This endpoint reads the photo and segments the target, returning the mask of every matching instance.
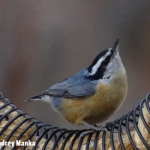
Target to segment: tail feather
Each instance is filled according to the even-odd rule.
[[[41,95],[35,96],[29,99],[25,100],[26,103],[26,101],[30,102],[39,101],[43,101],[49,103],[51,102],[51,99],[49,95],[45,94]]]

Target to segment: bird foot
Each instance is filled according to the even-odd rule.
[[[85,122],[82,122],[83,124],[89,127],[93,130],[98,131],[104,131],[108,132],[106,125],[105,127],[100,126],[100,127],[96,125],[91,125]]]
[[[91,134],[89,133],[94,133],[98,131],[105,131],[107,133],[108,132],[107,128],[103,127],[92,126],[92,130],[88,131],[86,131],[80,134],[79,139],[80,141],[80,139],[86,137],[84,136]]]

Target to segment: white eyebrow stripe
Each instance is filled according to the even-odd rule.
[[[88,74],[90,75],[94,75],[97,71],[102,62],[105,58],[111,54],[111,53],[110,49],[112,48],[107,49],[109,50],[106,54],[106,55],[99,59],[97,63],[92,67],[92,69],[91,73]]]

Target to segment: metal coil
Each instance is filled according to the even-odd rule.
[[[17,125],[11,132],[7,137],[5,141],[9,141],[10,139],[19,127],[29,121],[31,122],[20,134],[17,138],[17,140],[20,140],[25,133],[32,127],[35,126],[34,130],[27,139],[27,141],[32,139],[35,135],[38,137],[36,141],[36,145],[33,148],[33,150],[37,150],[36,149],[41,139],[44,138],[45,142],[42,148],[42,150],[46,150],[49,141],[53,141],[53,143],[52,150],[55,150],[59,145],[61,141],[61,148],[59,147],[61,150],[65,150],[64,149],[68,141],[71,137],[73,137],[71,142],[70,145],[69,150],[72,150],[76,140],[77,139],[79,138],[80,134],[86,131],[90,131],[90,129],[78,130],[74,130],[60,129],[62,128],[52,126],[36,120],[35,118],[31,118],[28,114],[23,113],[20,109],[16,108],[16,107],[13,103],[9,102],[8,98],[4,96],[3,95],[1,91],[0,96],[0,100],[4,103],[1,107],[0,105],[0,111],[8,106],[12,106],[10,110],[4,114],[0,116],[0,122],[6,118],[11,113],[16,111],[19,113],[15,117],[8,121],[8,123],[4,126],[0,132],[0,137],[5,131],[14,121],[23,116],[26,118]],[[150,93],[148,94],[147,94],[146,98],[141,101],[139,105],[138,105],[131,111],[124,115],[120,118],[116,120],[112,123],[107,124],[107,127],[110,132],[110,138],[111,146],[112,150],[115,150],[113,133],[117,133],[118,135],[119,141],[122,149],[125,150],[125,147],[122,139],[122,135],[121,134],[123,129],[125,129],[127,133],[127,135],[132,145],[135,150],[139,150],[138,149],[131,136],[129,127],[132,123],[139,137],[147,149],[150,149],[150,147],[144,139],[137,125],[138,118],[141,117],[141,119],[144,125],[150,134],[150,129],[144,118],[142,110],[144,103],[150,115],[149,99],[150,101]],[[101,132],[103,132],[102,135],[102,149],[105,150],[106,131],[98,131],[95,136],[94,139],[94,150],[97,150],[97,144],[98,138]],[[85,149],[88,150],[93,133],[89,133],[88,136]],[[79,139],[78,148],[78,150],[81,148],[84,137],[83,137]],[[1,150],[2,150],[6,147],[2,145]],[[23,150],[27,149],[25,145],[22,149]],[[15,146],[10,149],[15,150]]]

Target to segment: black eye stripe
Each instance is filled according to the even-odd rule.
[[[97,80],[102,79],[103,75],[106,70],[106,66],[102,66],[98,68],[97,72],[93,75],[87,77],[88,79],[93,80]]]
[[[107,64],[106,65],[108,64],[111,58],[111,54],[107,56],[103,61],[101,65],[103,65],[103,62]]]
[[[92,63],[88,68],[88,72],[91,72],[92,71],[92,67],[97,63],[99,59],[105,55],[108,51],[109,50],[105,50],[103,51],[96,57]]]
[[[102,62],[100,66],[98,67],[96,72],[94,72],[96,73],[87,77],[87,78],[91,80],[98,80],[103,78],[104,73],[106,70],[106,68],[108,64],[109,63],[111,58],[112,52],[102,61]],[[101,52],[94,60],[90,66],[88,68],[88,72],[91,73],[93,66],[97,63],[99,59],[105,55],[108,51],[109,50],[104,50],[106,51]]]

